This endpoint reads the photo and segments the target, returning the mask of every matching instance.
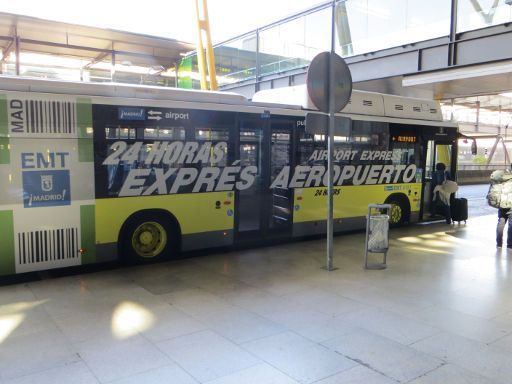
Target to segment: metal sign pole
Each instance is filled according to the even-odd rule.
[[[340,111],[348,104],[352,90],[352,78],[348,66],[344,60],[335,53],[335,14],[336,0],[332,0],[331,42],[331,52],[322,52],[315,56],[311,62],[309,67],[306,81],[308,94],[311,100],[321,113],[306,112],[306,132],[325,135],[327,143],[327,218],[327,262],[324,268],[329,271],[334,270],[333,263],[333,196],[334,170],[333,166],[334,150],[334,135],[336,130],[340,131],[340,136],[349,136],[350,119],[335,115],[336,112]]]
[[[327,166],[328,170],[328,185],[327,214],[327,260],[326,269],[331,272],[334,269],[333,264],[333,180],[334,176],[333,167],[334,143],[335,109],[335,98],[334,85],[335,77],[334,70],[335,66],[334,62],[335,56],[335,0],[333,0],[332,5],[331,39],[331,49],[329,63],[328,83],[329,113],[328,142],[328,162]]]

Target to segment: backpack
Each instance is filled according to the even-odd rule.
[[[496,170],[491,174],[490,181],[490,186],[486,198],[489,206],[496,208],[512,208],[512,173],[507,170]]]
[[[489,206],[496,208],[500,208],[501,197],[502,187],[503,189],[503,184],[499,183],[495,183],[490,185],[486,198]]]

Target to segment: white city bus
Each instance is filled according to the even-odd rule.
[[[289,239],[325,233],[326,228],[325,135],[309,132],[305,127],[306,105],[280,105],[274,102],[254,102],[235,94],[113,84],[94,84],[2,77],[0,83],[0,275],[5,275],[118,260],[141,262],[172,257],[182,251],[270,240]],[[392,223],[399,224],[422,220],[429,198],[429,172],[436,161],[443,160],[454,175],[456,159],[457,126],[443,121],[439,106],[436,102],[354,91],[350,104],[341,113],[352,121],[349,127],[335,136],[334,228],[337,232],[364,227],[368,203],[392,203]]]

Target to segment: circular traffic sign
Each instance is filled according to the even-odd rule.
[[[329,67],[331,60],[331,52],[322,52],[314,57],[310,64],[307,74],[307,88],[308,94],[315,106],[321,111],[327,113],[329,112]],[[334,111],[336,112],[344,108],[350,99],[352,88],[352,79],[350,71],[344,59],[335,53],[333,53],[334,77],[332,85],[334,88]]]

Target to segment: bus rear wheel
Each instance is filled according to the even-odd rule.
[[[146,212],[139,214],[129,219],[123,231],[121,239],[121,245],[122,255],[125,260],[131,263],[143,263],[162,260],[169,259],[177,253],[179,236],[178,231],[170,220],[164,214]]]
[[[387,199],[385,203],[391,205],[390,215],[389,222],[391,226],[399,226],[405,224],[409,219],[409,213],[408,204],[404,200],[397,196],[392,196]]]

